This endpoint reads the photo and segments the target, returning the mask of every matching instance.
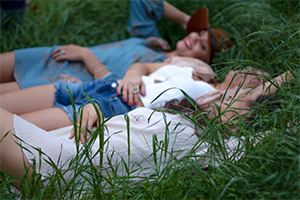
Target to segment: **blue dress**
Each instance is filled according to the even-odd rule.
[[[113,78],[117,79],[121,79],[130,65],[136,62],[162,62],[166,57],[165,52],[157,50],[154,50],[147,46],[150,41],[145,38],[148,37],[161,37],[156,27],[156,21],[160,20],[164,11],[163,4],[163,0],[156,0],[152,1],[142,0],[132,0],[130,3],[130,14],[129,23],[127,29],[133,37],[117,42],[89,47],[99,59],[107,68],[111,72],[102,79],[109,79]],[[93,76],[89,72],[83,62],[66,61],[56,62],[52,57],[53,51],[60,46],[54,46],[50,47],[40,47],[15,50],[15,58],[14,75],[15,79],[21,88],[25,88],[40,85],[49,84],[61,80],[63,76],[68,75],[75,77],[84,82],[93,80]]]

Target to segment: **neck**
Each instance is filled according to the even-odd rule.
[[[171,51],[167,53],[166,54],[167,57],[180,56],[176,51],[177,50],[172,50],[174,51]]]

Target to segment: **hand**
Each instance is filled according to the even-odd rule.
[[[162,50],[169,51],[171,50],[171,48],[167,41],[161,38],[157,37],[148,37],[147,39],[151,41],[152,43],[156,44],[160,47],[161,47]]]
[[[59,74],[58,78],[59,76],[60,79],[58,80],[66,82],[68,81],[71,82],[79,83],[83,82],[81,80],[74,76],[63,74]]]
[[[97,127],[98,125],[98,120],[97,113],[92,103],[88,103],[90,104],[85,105],[82,110],[77,120],[77,125],[79,126],[81,120],[81,127],[77,127],[80,128],[81,128],[82,131],[81,132],[80,137],[81,144],[85,143],[85,138],[89,139],[91,135],[90,134],[88,131],[86,137],[81,133],[84,133],[86,129],[90,130],[97,121]],[[74,126],[71,131],[71,136],[70,134],[69,139],[73,139],[75,136]],[[99,108],[97,104],[95,104],[98,110],[99,110]],[[80,119],[81,114],[82,112],[82,119]],[[77,134],[78,133],[81,131],[79,130],[77,130]],[[100,118],[101,116],[101,111],[100,113]],[[78,138],[79,140],[79,137]]]
[[[73,61],[83,61],[86,54],[90,52],[90,50],[84,47],[79,46],[71,44],[69,45],[67,45],[59,47],[53,52],[52,57],[56,61],[68,60]],[[63,54],[61,54],[62,49],[65,53]]]
[[[123,96],[123,100],[125,103],[128,99],[128,105],[131,106],[134,102],[135,106],[139,101],[139,93],[140,91],[141,95],[145,96],[145,86],[141,78],[141,76],[137,71],[133,70],[131,70],[126,73],[123,79],[118,82],[119,84],[117,90],[117,94],[120,95],[122,90]],[[134,90],[137,90],[137,93],[133,93]]]
[[[292,73],[290,72],[292,71],[286,71],[286,72],[282,74],[284,79],[287,81],[291,81],[291,82],[295,81],[295,79]]]

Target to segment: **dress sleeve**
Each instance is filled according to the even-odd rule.
[[[150,37],[161,37],[158,30],[156,26],[156,21],[160,20],[162,17],[164,11],[163,0],[154,0],[150,1],[142,0],[131,0],[130,3],[130,15],[129,22],[127,28],[127,29],[131,36],[138,37],[145,37],[143,38]]]

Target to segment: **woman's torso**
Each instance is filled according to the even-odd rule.
[[[145,85],[146,96],[139,95],[144,107],[153,108],[163,107],[165,103],[173,99],[178,99],[179,101],[183,99],[185,92],[190,98],[194,99],[201,96],[207,92],[215,90],[211,85],[205,82],[201,81],[195,81],[193,78],[193,68],[189,67],[182,67],[175,65],[166,65],[156,71],[148,76],[143,76],[142,78]]]

